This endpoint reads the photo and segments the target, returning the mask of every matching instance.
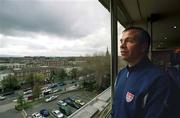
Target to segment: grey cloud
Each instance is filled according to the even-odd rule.
[[[31,1],[23,0],[0,0],[0,33],[7,35],[24,35],[23,32],[45,33],[53,35],[55,35],[63,37],[70,37],[68,38],[76,37],[74,38],[82,37],[94,32],[96,27],[100,27],[102,24],[102,22],[97,21],[104,18],[99,16],[98,15],[104,12],[98,11],[97,12],[97,13],[92,12],[97,10],[94,10],[91,8],[96,8],[96,4],[92,2],[90,2],[91,0],[84,2],[76,2],[72,0],[68,1],[59,0],[43,0],[29,0]],[[22,32],[19,34],[17,34],[17,32]],[[97,14],[97,17],[95,17],[95,14]]]
[[[0,39],[0,48],[6,48],[14,46],[19,47],[17,46],[21,46],[28,47],[26,48],[32,50],[32,49],[36,51],[39,50],[47,50],[48,49],[47,45],[43,45],[40,43],[30,41],[23,39],[21,39],[17,37],[16,38],[12,37],[8,37],[2,36]]]
[[[47,50],[49,49],[45,46],[38,44],[28,44],[27,47],[28,45],[28,49],[32,49],[37,51],[38,50]]]
[[[0,48],[3,48],[7,46],[7,42],[3,39],[0,38]]]

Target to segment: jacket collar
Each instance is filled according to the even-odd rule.
[[[130,67],[127,65],[126,67],[129,72],[133,71],[139,69],[137,70],[142,69],[147,66],[151,64],[152,64],[148,57],[145,57],[143,58],[135,65],[131,67]]]

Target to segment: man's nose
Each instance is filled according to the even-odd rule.
[[[125,41],[122,41],[120,45],[120,48],[124,48],[126,45]]]

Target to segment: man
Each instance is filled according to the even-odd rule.
[[[157,67],[151,63],[149,59],[148,58],[148,54],[150,43],[150,37],[148,33],[144,30],[141,28],[135,27],[126,28],[123,32],[122,38],[120,39],[121,45],[120,44],[121,55],[123,60],[127,61],[128,65],[119,72],[116,80],[115,87],[115,92],[114,96],[112,114],[112,118],[161,118],[163,113],[165,109],[165,104],[167,100],[167,98],[169,94],[169,88],[167,75]]]

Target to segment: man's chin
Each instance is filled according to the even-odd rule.
[[[121,54],[121,59],[125,60],[125,61],[129,59],[125,56],[122,56]]]

